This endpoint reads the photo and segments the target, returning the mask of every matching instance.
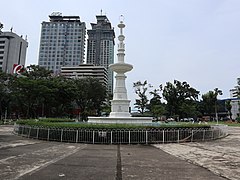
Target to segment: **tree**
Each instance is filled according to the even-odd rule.
[[[209,91],[208,93],[202,95],[203,102],[203,106],[206,113],[211,116],[212,113],[215,113],[215,118],[218,122],[218,116],[217,112],[218,106],[217,97],[218,95],[222,95],[222,91],[217,88],[216,87],[213,91]]]
[[[228,100],[226,101],[225,102],[225,106],[228,112],[230,119],[232,119],[232,115],[231,111],[232,107],[231,102],[232,101]]]
[[[9,109],[10,96],[9,85],[10,80],[11,82],[12,76],[9,74],[7,74],[1,71],[0,72],[0,120],[2,120],[4,115],[4,118],[7,114],[7,109]]]
[[[133,87],[135,88],[135,92],[138,96],[139,97],[136,101],[134,105],[135,105],[135,109],[136,107],[140,113],[143,114],[147,108],[148,102],[149,101],[146,94],[148,88],[147,87],[147,82],[146,79],[143,83],[140,81],[135,82],[137,83],[133,83]]]
[[[81,112],[82,120],[87,120],[87,117],[90,115],[100,115],[102,106],[103,105],[106,98],[106,93],[107,95],[106,89],[97,79],[91,78],[86,78],[82,79],[75,79],[74,81],[76,88],[75,101],[79,108]]]
[[[214,113],[214,107],[215,103],[214,92],[212,91],[210,91],[202,95],[202,101],[203,111],[205,115],[207,115],[211,116],[212,113]]]
[[[43,67],[41,67],[38,65],[29,65],[31,66],[27,66],[25,70],[26,71],[23,71],[22,75],[25,76],[29,77],[31,79],[44,79],[51,78],[52,76],[53,71],[52,70],[48,70]]]
[[[164,105],[162,104],[161,99],[160,93],[162,90],[162,85],[160,85],[158,89],[154,89],[154,90],[150,92],[150,94],[152,97],[150,100],[150,102],[148,106],[148,108],[152,114],[154,118],[155,117],[158,121],[158,117],[159,117],[165,113],[166,112],[165,109]]]
[[[26,69],[22,72],[20,76],[15,76],[15,77],[10,86],[11,92],[11,96],[12,102],[11,100],[12,113],[16,114],[17,118],[20,113],[23,117],[32,118],[36,118],[44,115],[44,109],[47,108],[49,112],[53,110],[59,103],[55,101],[55,103],[50,103],[56,96],[56,92],[54,92],[54,82],[55,77],[52,77],[51,73],[52,71],[47,70],[44,68],[35,65],[31,65],[26,67]],[[65,98],[67,96],[63,96],[61,99]],[[51,106],[47,106],[47,104],[51,104]]]
[[[163,90],[163,97],[167,102],[166,108],[170,116],[178,116],[182,117],[190,115],[189,113],[186,113],[186,111],[182,111],[185,109],[183,107],[187,105],[190,106],[196,106],[196,103],[192,103],[196,101],[197,101],[199,93],[200,92],[190,86],[187,82],[181,82],[175,79],[173,85],[171,82],[167,82],[166,85]],[[194,108],[196,107],[191,107]]]

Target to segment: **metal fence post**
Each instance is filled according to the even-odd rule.
[[[194,134],[193,131],[195,130],[192,130],[192,133],[191,142],[193,142],[193,138]]]
[[[112,130],[110,136],[111,134],[110,138],[111,136],[111,145],[112,143]]]
[[[38,139],[39,133],[39,128],[37,128],[37,134],[36,138]]]
[[[146,144],[148,144],[148,131],[146,129]]]
[[[203,131],[203,142],[205,139],[205,128]]]
[[[49,142],[49,133],[50,129],[48,127],[48,135],[47,139]]]
[[[63,129],[61,129],[61,143],[63,139]]]
[[[212,130],[212,139],[214,139],[214,130]]]
[[[31,127],[29,127],[28,138],[30,137]]]
[[[76,132],[76,144],[78,141],[78,129]]]
[[[95,136],[95,131],[93,131],[93,145],[95,140],[94,134]]]
[[[22,135],[23,137],[24,127],[24,126],[22,126]]]
[[[177,138],[178,138],[177,140],[178,144],[180,140],[179,129],[178,132]]]
[[[163,129],[163,145],[165,141],[165,133]]]
[[[129,144],[131,144],[131,131],[129,131]]]

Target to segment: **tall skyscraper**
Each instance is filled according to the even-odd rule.
[[[61,67],[64,66],[78,66],[84,62],[85,39],[86,33],[86,27],[85,22],[81,22],[79,16],[64,16],[60,13],[53,13],[49,16],[50,20],[49,22],[42,22],[41,36],[40,43],[39,58],[38,62],[39,66],[44,67],[47,69],[52,70],[56,74],[60,73]]]
[[[107,69],[108,73],[108,91],[109,93],[113,93],[113,72],[109,69],[109,65],[114,63],[114,45],[115,45],[114,41],[115,35],[114,30],[111,25],[111,24],[106,15],[98,15],[97,17],[96,15],[97,23],[91,23],[92,29],[87,31],[88,35],[87,46],[87,64],[91,64],[103,66]]]
[[[0,27],[0,70],[7,73],[12,73],[14,64],[21,65],[25,65],[26,57],[26,53],[28,45],[28,42],[20,36],[19,36],[11,31],[9,32],[2,32]],[[0,22],[0,26],[2,27],[2,25]]]

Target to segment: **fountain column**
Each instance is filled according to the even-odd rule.
[[[126,79],[125,73],[131,71],[133,68],[133,66],[124,62],[125,53],[125,46],[124,41],[125,37],[123,34],[123,30],[125,26],[125,25],[121,19],[118,25],[118,26],[120,30],[120,35],[118,36],[119,44],[118,43],[117,63],[112,64],[108,67],[117,74],[116,75],[115,77],[116,81],[115,88],[113,94],[113,99],[111,102],[111,112],[109,116],[110,117],[89,117],[88,123],[112,123],[126,124],[130,123],[135,124],[141,123],[140,124],[152,123],[152,117],[131,117],[131,115],[129,111],[130,101],[127,97],[127,91],[125,83],[125,79]]]
[[[125,25],[122,20],[121,20],[118,26],[120,30],[120,34],[118,37],[119,42],[118,47],[118,52],[117,56],[118,60],[117,63],[113,64],[109,66],[111,70],[115,72],[116,74],[115,78],[116,80],[115,88],[113,94],[113,99],[111,102],[111,112],[109,117],[130,117],[129,109],[130,101],[127,97],[127,90],[125,84],[125,80],[126,78],[125,73],[131,71],[133,68],[133,66],[124,62],[125,53],[125,46],[124,41],[125,37],[123,34],[123,30],[125,26]]]

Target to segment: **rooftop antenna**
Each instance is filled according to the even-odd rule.
[[[101,10],[101,17],[102,15],[102,8]]]

